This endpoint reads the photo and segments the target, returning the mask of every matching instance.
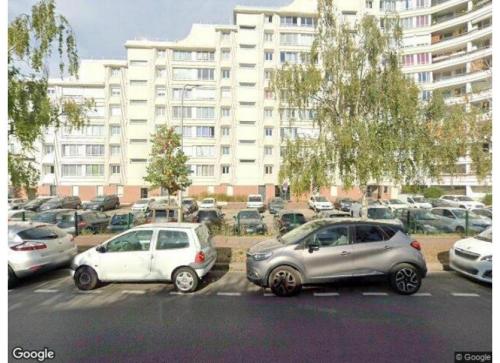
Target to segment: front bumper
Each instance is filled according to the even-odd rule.
[[[460,273],[475,279],[483,282],[492,283],[492,263],[488,261],[481,261],[479,256],[477,260],[473,260],[459,256],[455,252],[454,248],[451,248],[449,252],[449,257],[450,267],[454,270]]]
[[[246,275],[248,280],[258,286],[267,287],[266,274],[267,270],[264,265],[268,260],[260,261],[255,261],[251,256],[247,254],[246,269]]]

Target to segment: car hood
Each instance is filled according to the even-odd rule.
[[[282,247],[284,245],[275,238],[271,238],[273,239],[265,240],[263,241],[258,243],[251,247],[248,251],[250,254],[264,252],[276,249]]]
[[[484,256],[487,255],[492,255],[493,249],[493,243],[484,241],[474,238],[473,236],[469,238],[463,239],[458,241],[454,244],[454,248],[458,248],[464,250],[472,252],[477,253]]]

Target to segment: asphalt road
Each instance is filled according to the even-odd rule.
[[[177,295],[171,285],[155,283],[147,284],[118,283],[106,285],[89,293],[82,293],[75,289],[68,270],[59,270],[26,281],[16,289],[9,291],[9,348],[19,346],[25,349],[49,348],[55,351],[57,362],[181,362],[185,361],[314,362],[454,362],[454,351],[492,351],[492,292],[489,286],[476,283],[451,272],[432,273],[425,280],[418,296],[397,296],[381,281],[347,281],[322,287],[307,288],[296,298],[279,298],[247,282],[243,273],[227,273],[221,276],[211,275],[197,293],[189,295]]]

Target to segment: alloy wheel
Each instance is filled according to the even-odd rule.
[[[294,276],[289,271],[283,270],[279,270],[274,274],[272,281],[273,288],[281,295],[288,295],[292,293],[296,288],[297,282]]]
[[[403,268],[396,272],[395,281],[396,285],[400,291],[405,292],[410,292],[415,291],[418,287],[418,278],[417,273],[413,269],[407,268]]]
[[[86,271],[83,271],[79,276],[79,281],[81,285],[87,285],[91,282],[91,278],[90,274]]]
[[[187,272],[188,271],[183,271],[176,276],[176,286],[182,291],[189,291],[192,287],[194,283],[194,279],[191,273]]]

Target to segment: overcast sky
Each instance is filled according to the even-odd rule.
[[[187,35],[193,23],[232,23],[232,10],[236,5],[259,6],[270,6],[275,7],[289,4],[293,0],[56,0],[58,12],[65,16],[72,26],[77,38],[77,44],[80,58],[91,58],[95,59],[112,58],[125,58],[125,51],[124,44],[126,40],[144,38],[155,40],[176,40],[181,39]],[[9,0],[8,7],[9,15],[9,21],[19,14],[28,12],[36,0]]]

